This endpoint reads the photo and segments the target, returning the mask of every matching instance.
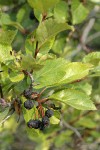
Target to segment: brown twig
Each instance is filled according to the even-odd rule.
[[[42,22],[46,20],[47,13],[45,13],[41,16],[44,16],[42,18]]]
[[[47,89],[47,87],[43,89],[38,95],[38,99],[39,101],[40,97],[45,90]]]
[[[31,73],[25,70],[22,71],[25,75],[29,76],[29,77],[31,81],[30,88],[33,86],[34,81],[33,77]]]
[[[63,120],[62,122],[65,127],[73,131],[77,136],[80,140],[83,140],[81,135],[78,130]]]
[[[38,100],[36,101],[40,104],[43,103],[49,100],[48,98],[43,98],[45,99]]]

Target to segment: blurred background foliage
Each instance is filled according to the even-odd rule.
[[[40,150],[38,149],[45,150],[84,150],[100,150],[100,78],[96,77],[92,78],[87,79],[91,83],[89,84],[83,81],[81,84],[77,82],[77,89],[79,86],[89,94],[90,93],[92,98],[98,109],[99,110],[93,111],[81,111],[74,109],[70,107],[63,107],[63,112],[61,115],[61,120],[60,125],[53,125],[48,129],[45,132],[39,139],[34,134],[34,138],[27,134],[26,127],[22,116],[19,123],[17,123],[17,116],[14,115],[0,127],[0,150]],[[63,0],[58,3],[54,8],[50,9],[47,13],[48,18],[51,17],[55,18],[57,22],[67,22],[75,27],[75,31],[64,31],[57,35],[54,43],[50,52],[58,57],[62,57],[69,61],[81,61],[85,55],[91,52],[100,51],[100,0]],[[26,0],[0,0],[0,27],[3,23],[3,29],[17,29],[18,31],[15,39],[12,45],[14,51],[18,52],[20,50],[25,54],[25,47],[28,47],[26,40],[27,36],[36,29],[41,19],[41,14],[36,10],[32,10],[32,9]],[[0,120],[2,120],[2,116],[0,116]],[[92,82],[93,87],[90,86]],[[81,138],[79,137],[81,133]]]

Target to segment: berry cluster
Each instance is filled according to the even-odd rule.
[[[42,102],[38,103],[37,109],[37,111],[40,111],[37,113],[41,113],[39,117],[38,117],[39,119],[41,115],[41,120],[38,119],[30,120],[29,121],[27,124],[28,127],[31,128],[43,130],[46,128],[44,127],[48,127],[50,123],[50,122],[49,118],[53,116],[53,110],[49,109],[47,109],[44,113],[44,110],[41,103]],[[24,103],[24,107],[29,110],[33,108],[34,106],[34,101],[33,100],[37,101],[38,102],[38,93],[30,91],[31,90],[26,90],[25,92],[24,90],[24,95],[27,99]]]
[[[50,122],[49,118],[53,115],[53,111],[49,109],[47,111],[46,109],[45,115],[42,119],[42,121],[41,121],[37,119],[33,120],[29,120],[29,122],[27,124],[28,127],[31,128],[43,130],[46,128],[44,127],[48,127],[50,123]]]
[[[33,108],[34,104],[35,103],[31,100],[35,100],[37,98],[38,94],[39,93],[33,92],[30,90],[25,90],[24,92],[24,96],[25,96],[27,100],[24,102],[24,107],[29,110]]]

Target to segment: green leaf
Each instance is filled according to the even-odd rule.
[[[40,22],[42,21],[42,17],[43,17],[40,11],[36,9],[34,9],[34,14],[37,20]]]
[[[74,29],[66,23],[58,23],[54,20],[53,19],[50,19],[46,20],[44,22],[40,23],[40,24],[37,29],[36,34],[36,38],[39,43],[38,47],[40,50],[41,53],[41,48],[46,44],[48,43],[46,42],[50,42],[50,40],[56,36],[59,32],[69,29]],[[48,52],[48,49],[47,50]]]
[[[23,70],[29,70],[30,71],[32,69],[35,71],[39,70],[44,66],[42,65],[33,58],[32,55],[26,55],[24,56],[23,54],[22,59],[21,66]]]
[[[9,78],[12,82],[18,82],[24,79],[24,75],[25,74],[21,73],[16,72],[18,73],[12,72],[14,73],[10,73]]]
[[[40,138],[40,134],[39,130],[33,129],[34,128],[31,129],[27,127],[26,129],[27,131],[28,136],[30,139],[36,141],[34,140],[38,139],[39,136]]]
[[[100,77],[100,65],[96,67],[91,71],[90,77]]]
[[[76,82],[78,83],[71,84],[71,88],[78,90],[82,90],[84,92],[88,95],[90,95],[92,91],[92,85],[88,84],[90,83],[82,82]]]
[[[61,54],[60,55],[64,53],[64,49],[66,44],[66,35],[60,34],[60,38],[58,34],[58,36],[55,41],[52,47],[53,52],[57,54]]]
[[[15,83],[13,88],[16,94],[17,95],[18,95],[22,94],[24,90],[28,88],[30,86],[27,84],[27,80],[25,78],[19,82],[17,82]]]
[[[90,76],[93,77],[97,77],[95,76],[99,77],[100,75],[100,52],[93,52],[87,55],[83,58],[83,62],[88,63],[90,63],[94,65],[94,67],[92,71],[91,72]]]
[[[98,0],[89,0],[94,3],[100,4],[100,1]]]
[[[35,80],[41,85],[36,86],[36,88],[41,88],[47,86],[56,86],[65,84],[70,83],[79,79],[81,79],[87,76],[89,72],[90,69],[91,71],[91,64],[85,64],[78,62],[69,63],[67,62],[63,59],[59,58],[59,59],[52,60],[48,60],[45,64],[45,65],[40,71],[35,74]]]
[[[64,84],[69,83],[75,81],[79,79],[81,79],[85,77],[90,73],[88,72],[92,69],[92,65],[90,64],[86,64],[79,62],[73,62],[71,63],[70,63],[66,65],[66,70],[65,68],[66,73],[64,77],[60,80],[59,79],[58,84]]]
[[[54,43],[55,37],[51,39],[47,42],[40,48],[40,52],[42,52],[42,54],[47,54],[47,53],[52,47]]]
[[[36,33],[31,33],[33,34],[30,34],[27,38],[25,42],[25,48],[26,54],[34,56],[35,55],[36,45],[36,41],[34,37],[34,34]]]
[[[4,62],[9,61],[14,59],[14,57],[9,53],[12,52],[12,48],[10,46],[6,45],[1,45],[0,43],[0,62],[6,63]]]
[[[87,55],[83,58],[83,62],[88,63],[90,63],[96,66],[100,64],[100,52],[93,52]]]
[[[17,14],[17,20],[18,22],[22,22],[23,19],[25,14],[25,10],[22,6],[21,10],[20,8]]]
[[[38,10],[42,13],[46,13],[49,9],[54,7],[60,0],[48,0],[50,1],[46,0],[27,0],[30,5],[33,9],[37,9]]]
[[[60,122],[60,121],[57,117],[53,116],[50,118],[50,123],[53,124],[59,124]]]
[[[56,110],[55,112],[54,110],[54,114],[50,119],[50,124],[54,124],[55,125],[60,123],[60,112]]]
[[[18,29],[22,32],[25,33],[25,30],[24,29],[18,22],[12,21],[9,15],[5,13],[0,13],[0,24],[1,26],[6,25],[13,26]]]
[[[0,113],[0,122],[6,117],[9,111],[9,108],[6,108],[5,111],[1,112]]]
[[[55,93],[48,98],[51,99],[56,100],[69,105],[77,109],[82,110],[96,110],[96,108],[92,101],[91,102],[90,97],[83,92],[78,90],[70,89],[64,89],[66,90],[62,90],[60,91]]]
[[[49,86],[52,85],[57,84],[59,80],[63,77],[64,77],[65,73],[65,67],[67,63],[64,59],[60,58],[59,59],[49,60],[47,60],[44,67],[38,72],[37,71],[35,75],[34,78],[35,76],[35,81],[39,82],[40,85],[39,85],[34,88],[41,88],[45,86]]]
[[[87,8],[84,7],[81,3],[77,3],[76,0],[74,0],[72,3],[72,14],[73,24],[77,24],[82,22],[87,16],[89,12]]]
[[[10,45],[12,42],[17,32],[17,30],[2,30],[0,33],[0,44],[5,45],[5,44]]]
[[[61,1],[55,6],[54,11],[54,16],[57,22],[61,23],[65,23],[67,21],[68,15],[68,6],[66,2],[62,1]]]

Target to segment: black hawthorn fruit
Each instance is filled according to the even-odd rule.
[[[44,124],[42,123],[44,122],[40,122],[39,127],[39,129],[43,131],[45,128]]]
[[[29,122],[27,122],[27,126],[30,128],[32,128],[33,124],[33,120],[29,120]]]
[[[32,109],[34,105],[33,101],[31,100],[26,100],[24,103],[24,107],[29,110],[30,109]]]
[[[40,122],[42,121],[38,120],[33,120],[33,125],[31,126],[35,129],[38,129],[40,125]]]
[[[46,109],[45,116],[47,116],[49,118],[53,116],[54,112],[50,109],[48,109],[47,111]]]
[[[24,90],[24,95],[26,98],[30,98],[32,92],[30,91],[32,90]]]
[[[42,119],[42,123],[44,127],[48,126],[50,123],[49,118],[46,116],[45,115]]]
[[[28,127],[31,128],[38,129],[40,126],[41,121],[37,119],[35,120],[30,120],[27,124]]]

